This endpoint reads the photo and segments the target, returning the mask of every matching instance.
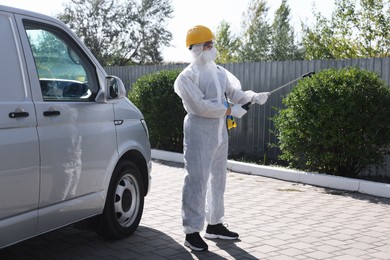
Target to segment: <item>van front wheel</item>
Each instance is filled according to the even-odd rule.
[[[114,171],[109,187],[105,204],[105,207],[101,219],[100,227],[98,231],[99,234],[106,238],[113,239],[120,239],[131,235],[137,228],[140,222],[143,211],[144,203],[144,195],[142,179],[140,172],[135,164],[128,161],[120,161]]]

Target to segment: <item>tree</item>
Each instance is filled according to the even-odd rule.
[[[360,0],[358,5],[356,0],[335,0],[336,10],[332,13],[332,17],[329,21],[319,13],[316,13],[316,24],[312,27],[303,25],[304,36],[303,37],[303,43],[306,48],[306,59],[334,59],[357,58],[380,57],[390,57],[390,5],[385,6],[383,0]]]
[[[267,21],[267,16],[269,8],[266,5],[266,0],[251,0],[247,11],[244,15],[243,26],[244,30],[242,39],[243,39],[242,45],[239,51],[239,57],[240,61],[246,61],[250,62],[259,61],[269,60],[270,55],[271,43],[270,34],[271,36],[271,28]]]
[[[218,51],[218,55],[216,61],[218,63],[226,63],[235,62],[238,60],[237,55],[237,51],[240,45],[240,41],[239,40],[236,36],[232,35],[230,28],[230,24],[227,22],[223,20],[220,24],[217,29],[216,36],[215,46]]]
[[[383,1],[373,0],[361,0],[359,4],[363,7],[357,12],[358,19],[357,22],[357,26],[359,34],[358,37],[363,40],[358,42],[358,47],[361,56],[366,57],[386,57],[390,56],[390,4],[387,0],[387,12],[385,12],[385,6]]]
[[[275,61],[286,60],[292,60],[303,59],[303,52],[295,43],[295,37],[294,30],[290,24],[290,9],[285,0],[283,0],[279,8],[276,10],[272,26],[271,45],[271,50],[270,59]]]
[[[302,41],[306,52],[305,59],[335,59],[335,54],[331,47],[333,40],[333,31],[331,28],[330,22],[325,17],[321,16],[318,12],[316,15],[316,24],[312,29],[303,24],[304,35]]]
[[[66,5],[63,13],[58,14],[58,18],[68,25],[83,41],[103,66],[116,65],[122,66],[137,63],[158,63],[162,62],[161,47],[168,46],[173,34],[166,30],[166,19],[171,18],[172,8],[169,0],[126,0],[122,3],[117,0],[70,0],[70,3]]]

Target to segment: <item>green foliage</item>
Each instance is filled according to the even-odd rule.
[[[244,14],[242,38],[240,37],[242,44],[238,51],[238,57],[239,61],[247,62],[251,62],[275,60],[279,61],[284,60],[299,60],[304,58],[304,50],[301,48],[299,43],[296,43],[294,31],[290,23],[290,10],[286,0],[283,0],[279,8],[276,10],[273,23],[270,25],[267,17],[269,9],[266,0],[252,0],[249,4],[247,12]]]
[[[237,55],[237,51],[239,48],[240,42],[238,38],[233,35],[232,34],[230,28],[230,24],[225,21],[222,21],[219,26],[216,33],[216,37],[215,46],[218,51],[218,55],[216,61],[217,63],[224,64],[228,63],[237,62],[238,60]]]
[[[290,24],[290,8],[287,4],[287,0],[283,0],[279,8],[276,10],[274,20],[272,26],[271,43],[272,41],[271,54],[271,60],[275,61],[296,60],[302,60],[304,57],[302,49],[301,50],[295,42],[294,28]]]
[[[362,7],[357,13],[358,20],[359,38],[363,40],[358,42],[358,48],[362,57],[390,57],[390,2],[381,0],[361,0],[360,3]]]
[[[380,57],[388,57],[390,54],[390,5],[385,5],[386,1],[380,0],[335,0],[336,9],[333,13],[331,18],[327,19],[319,13],[316,13],[316,24],[311,27],[303,25],[303,30],[304,34],[302,42],[306,50],[306,59],[338,59],[357,58]]]
[[[173,87],[176,79],[180,72],[179,70],[173,70],[169,71],[165,70],[143,76],[136,81],[132,86],[132,90],[127,97],[142,111],[149,129],[150,136],[150,140],[152,148],[175,152],[183,152],[183,120],[186,113],[184,109],[180,98],[174,91]]]
[[[244,30],[242,40],[242,46],[239,52],[240,61],[245,61],[249,62],[262,61],[269,60],[269,55],[271,47],[271,41],[270,37],[271,33],[271,27],[268,23],[267,18],[269,8],[267,5],[265,0],[252,0],[249,4],[248,10],[244,16],[245,20],[243,22]]]
[[[346,68],[339,70],[331,69],[323,70],[312,77],[301,80],[293,90],[283,101],[286,107],[273,118],[281,152],[280,158],[289,162],[291,166],[299,169],[336,175],[353,177],[357,175],[362,169],[370,165],[383,163],[383,156],[390,153],[390,89],[380,77],[374,73],[356,68]]]
[[[133,0],[126,0],[122,1],[114,0],[69,0],[63,12],[56,16],[69,26],[84,42],[98,60],[104,66],[116,65],[121,66],[134,64],[159,63],[163,60],[161,52],[161,48],[168,45],[173,36],[167,29],[166,19],[171,17],[173,10],[169,0],[145,0],[141,1]]]

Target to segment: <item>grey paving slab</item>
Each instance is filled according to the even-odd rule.
[[[225,197],[226,213],[225,222],[229,224],[230,229],[240,234],[240,239],[236,241],[206,240],[209,246],[209,252],[192,252],[183,245],[184,237],[181,226],[180,208],[182,183],[184,176],[183,165],[176,163],[154,161],[152,189],[145,201],[144,213],[140,226],[133,236],[119,241],[107,241],[96,235],[93,231],[77,229],[71,226],[28,240],[0,251],[0,259],[149,259],[154,260],[165,259],[348,259],[390,259],[390,199],[311,186],[251,175],[229,172]]]

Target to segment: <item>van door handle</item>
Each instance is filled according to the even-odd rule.
[[[27,112],[11,112],[10,114],[9,112],[9,117],[12,118],[28,117],[29,115],[29,113]]]
[[[58,116],[60,115],[60,111],[45,111],[44,110],[43,115],[47,117],[52,116]]]

